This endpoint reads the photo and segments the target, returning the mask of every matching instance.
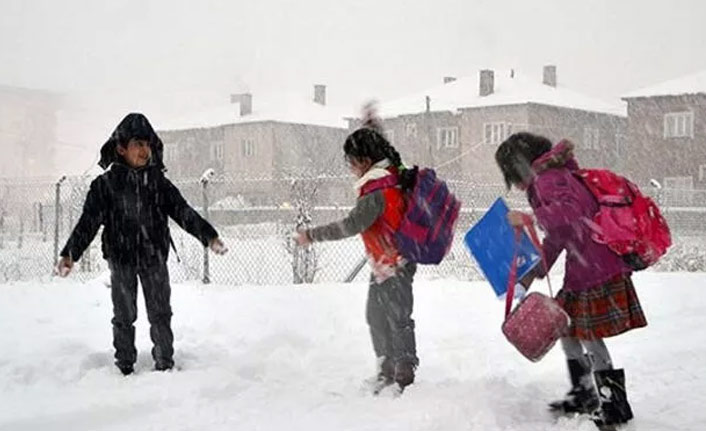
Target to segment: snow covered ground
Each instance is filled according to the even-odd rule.
[[[137,324],[139,357],[136,375],[122,377],[112,365],[109,291],[98,281],[83,284],[64,280],[47,283],[23,283],[0,285],[0,430],[38,430],[452,430],[595,430],[592,423],[584,419],[553,419],[545,412],[545,404],[568,389],[561,350],[557,347],[538,365],[524,359],[505,341],[499,329],[504,305],[494,298],[488,285],[450,280],[419,280],[415,287],[418,348],[421,361],[417,383],[397,399],[386,395],[375,398],[361,389],[361,382],[373,373],[374,361],[364,318],[365,284],[327,284],[297,287],[232,287],[191,284],[175,285],[173,295],[176,360],[181,370],[169,373],[151,372],[150,344],[142,300]],[[627,368],[629,396],[637,418],[628,430],[703,430],[706,425],[706,317],[703,273],[646,273],[636,276],[636,283],[650,326],[608,341],[616,364]]]

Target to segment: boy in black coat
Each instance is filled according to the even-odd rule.
[[[135,333],[134,323],[137,317],[137,277],[141,281],[154,348],[152,352],[156,370],[170,370],[173,366],[173,334],[171,328],[170,288],[167,260],[171,241],[168,224],[168,216],[217,254],[224,254],[227,250],[214,228],[189,206],[179,191],[163,174],[164,166],[162,160],[163,144],[143,114],[131,113],[124,118],[101,149],[100,166],[107,170],[91,183],[80,219],[62,251],[56,273],[65,278],[103,225],[102,242],[103,257],[108,261],[111,273],[111,294],[113,306],[113,342],[115,349],[116,365],[125,376],[132,373],[137,354],[134,343]]]

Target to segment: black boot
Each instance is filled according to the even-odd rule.
[[[134,368],[133,364],[127,363],[122,363],[116,362],[115,366],[116,365],[120,371],[124,376],[128,376],[134,372]]]
[[[415,376],[415,372],[416,366],[412,363],[408,361],[400,361],[395,365],[395,369],[394,380],[402,389],[410,385],[414,382]]]
[[[394,382],[395,368],[393,362],[388,357],[382,356],[378,358],[377,371],[376,375],[372,378],[366,380],[366,386],[370,386],[373,394],[376,395],[386,387],[392,385]]]
[[[633,413],[627,399],[624,370],[622,369],[596,371],[595,376],[600,399],[600,408],[594,421],[599,428],[605,428],[626,423],[633,418]]]
[[[155,368],[153,368],[157,371],[167,371],[172,370],[174,366],[174,362],[170,360],[162,360],[164,361],[159,361],[155,363]]]
[[[391,384],[394,379],[395,368],[393,363],[391,359],[385,357],[380,366],[379,374],[377,379],[385,381]]]
[[[378,370],[376,378],[378,383],[388,385],[393,383],[394,379],[395,372],[395,368],[392,360],[388,357],[383,356],[383,357],[378,358]]]
[[[599,406],[599,400],[591,376],[591,368],[589,359],[585,357],[581,359],[573,359],[567,360],[567,363],[572,387],[564,399],[550,403],[550,410],[562,414],[572,414],[576,413],[581,414],[594,412]]]

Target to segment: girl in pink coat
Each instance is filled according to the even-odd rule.
[[[571,318],[570,332],[560,340],[566,355],[572,387],[566,398],[550,405],[553,410],[566,413],[590,413],[600,427],[627,423],[633,416],[626,394],[624,370],[615,368],[603,338],[616,336],[632,329],[646,326],[646,321],[631,279],[631,268],[615,253],[605,245],[594,241],[584,219],[591,219],[598,210],[598,202],[576,174],[579,166],[573,156],[573,144],[565,140],[554,146],[546,138],[528,133],[516,133],[500,145],[495,156],[508,188],[513,186],[525,192],[538,224],[546,234],[542,245],[549,269],[553,265],[562,251],[566,252],[565,275],[563,287],[555,298]],[[519,214],[510,211],[509,217],[512,224],[521,224]],[[532,280],[526,279],[522,284],[529,285]],[[535,276],[545,276],[538,270]]]

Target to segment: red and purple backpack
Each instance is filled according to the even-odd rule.
[[[652,265],[665,253],[671,244],[671,236],[669,228],[657,205],[651,199],[640,192],[636,185],[625,178],[608,170],[590,169],[581,169],[575,172],[599,203],[599,209],[592,220],[584,220],[591,230],[593,240],[606,245],[635,270],[642,270]]]
[[[394,233],[396,246],[401,256],[408,261],[424,264],[439,264],[443,259],[450,249],[453,242],[455,224],[460,211],[461,202],[450,192],[446,183],[438,178],[434,170],[426,168],[418,170],[416,165],[411,172],[416,173],[413,187],[405,193],[404,198],[406,207],[399,227]],[[396,187],[399,183],[396,175],[370,183],[364,190],[368,192],[387,187]]]
[[[401,224],[396,234],[397,245],[401,254],[408,260],[423,264],[439,264],[448,252],[453,242],[455,225],[460,211],[461,202],[450,192],[446,183],[438,178],[434,169],[425,168],[418,171],[414,187],[407,194],[406,199],[407,207]]]

